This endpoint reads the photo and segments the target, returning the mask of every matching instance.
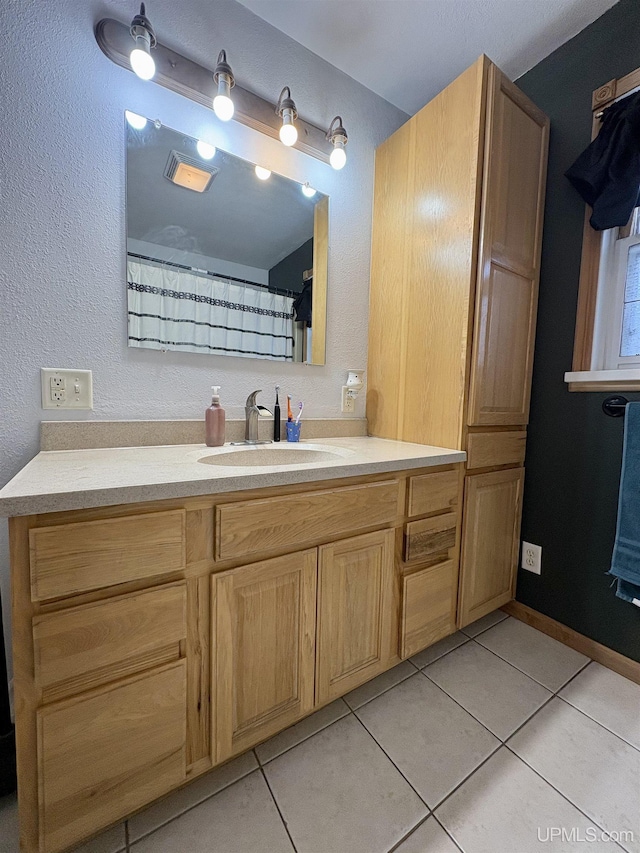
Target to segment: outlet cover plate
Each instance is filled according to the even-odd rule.
[[[62,409],[93,410],[92,375],[92,370],[55,369],[51,368],[41,368],[41,404],[43,409]]]
[[[524,541],[522,543],[522,550],[521,567],[525,570],[540,575],[541,573],[542,551],[542,546],[541,546]]]

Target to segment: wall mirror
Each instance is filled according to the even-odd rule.
[[[126,113],[127,170],[127,240],[128,346],[320,364],[325,363],[328,226],[328,196],[238,157],[155,122]]]

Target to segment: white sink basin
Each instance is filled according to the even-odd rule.
[[[300,444],[296,446],[288,443],[270,445],[246,446],[234,448],[226,448],[198,459],[200,463],[211,465],[230,467],[274,467],[291,465],[334,462],[351,455],[351,451],[334,448],[324,445]]]

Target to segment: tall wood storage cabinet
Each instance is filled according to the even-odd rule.
[[[518,554],[524,457],[533,357],[549,126],[548,118],[484,55],[377,149],[376,162],[370,306],[367,411],[370,433],[379,436],[467,450],[458,622],[463,627],[513,598]]]

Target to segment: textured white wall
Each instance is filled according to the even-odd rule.
[[[228,417],[239,417],[248,391],[264,388],[263,403],[270,405],[276,382],[297,399],[305,399],[307,416],[339,416],[340,391],[347,368],[365,366],[374,148],[407,119],[404,114],[231,0],[151,0],[147,8],[161,41],[210,68],[224,46],[240,83],[274,102],[283,85],[289,84],[302,116],[323,127],[340,112],[350,135],[349,161],[342,173],[233,122],[228,127],[217,122],[212,112],[114,65],[98,50],[92,27],[103,16],[128,22],[137,9],[135,0],[53,0],[34,2],[4,0],[0,9],[0,102],[2,153],[0,160],[0,356],[3,376],[0,386],[0,485],[8,480],[38,451],[38,425],[43,416],[39,396],[40,366],[92,368],[95,410],[86,417],[105,419],[190,418],[203,416],[211,384],[220,384]],[[306,181],[331,196],[327,366],[279,365],[265,361],[128,349],[126,345],[124,127],[122,113],[127,107],[301,181]],[[8,614],[8,549],[5,523],[0,521],[0,577],[6,621]],[[78,419],[78,413],[47,413],[46,417]]]

